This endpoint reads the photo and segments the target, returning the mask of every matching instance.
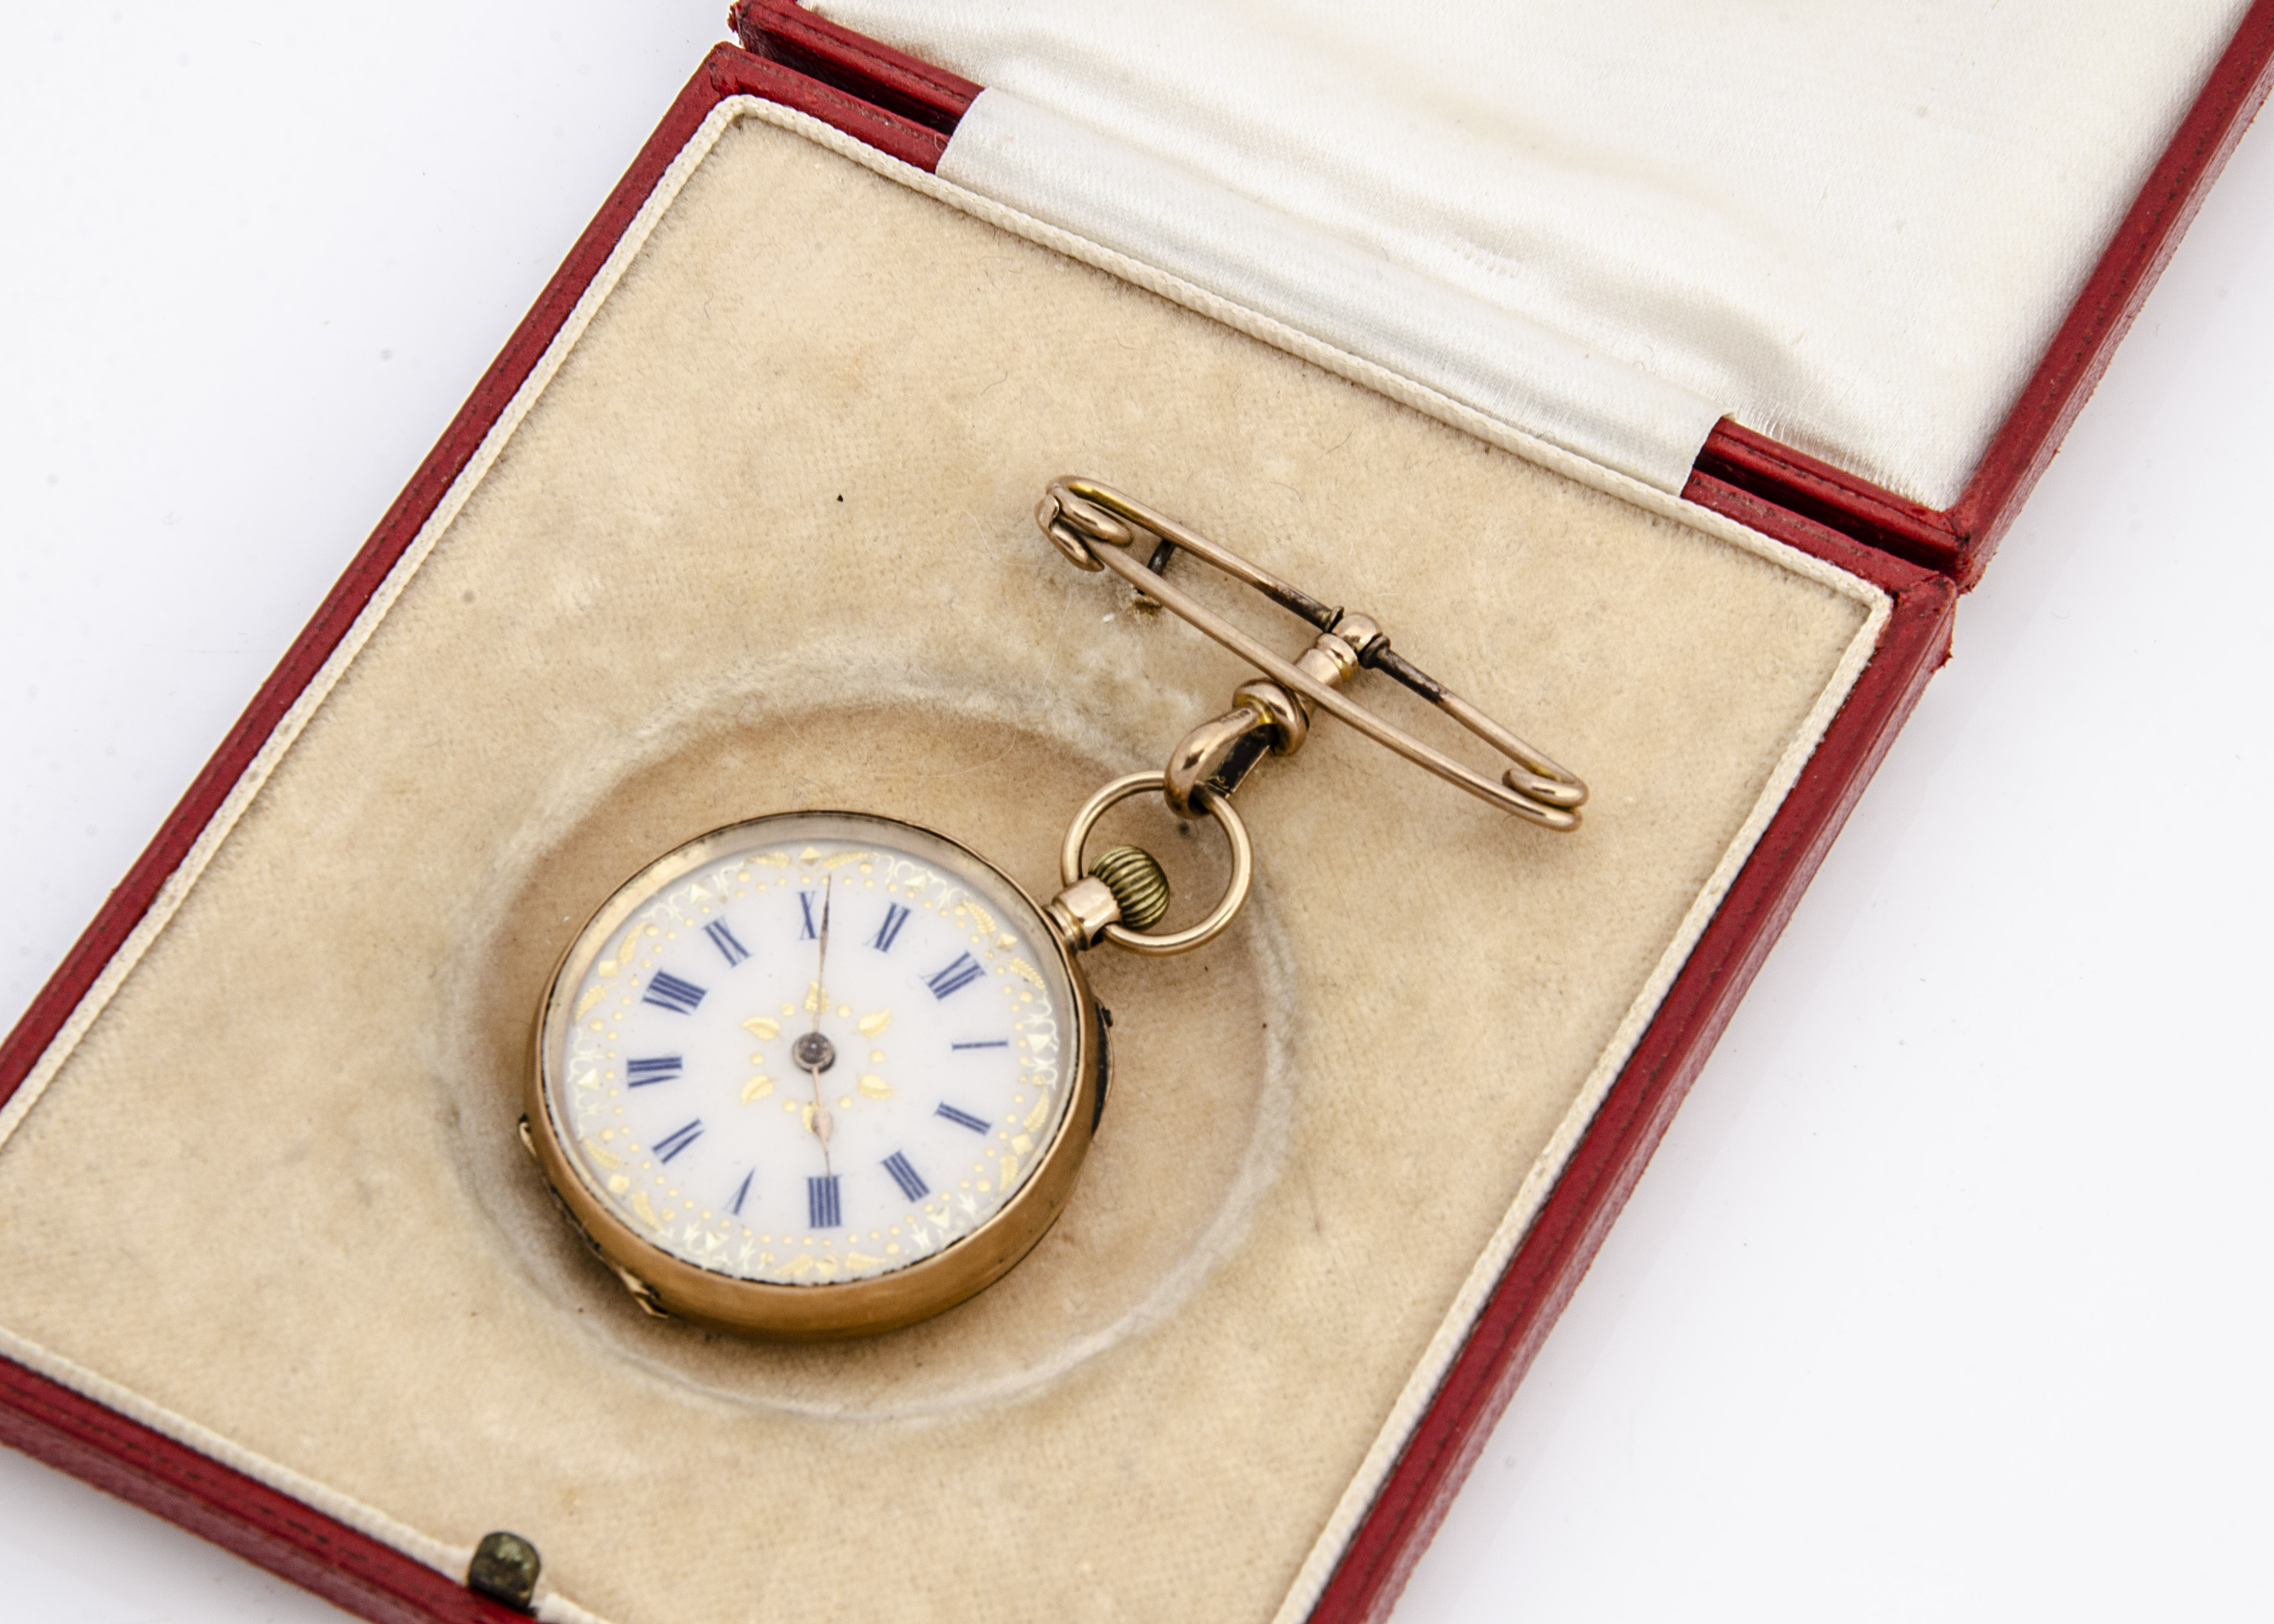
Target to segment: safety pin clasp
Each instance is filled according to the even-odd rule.
[[[1170,763],[1165,793],[1180,811],[1202,810],[1211,795],[1227,795],[1267,753],[1290,754],[1304,741],[1312,708],[1321,709],[1415,764],[1501,809],[1551,831],[1574,830],[1588,793],[1584,782],[1397,653],[1387,633],[1370,617],[1329,605],[1137,500],[1093,479],[1069,477],[1052,483],[1036,508],[1036,523],[1067,560],[1085,570],[1111,570],[1145,598],[1171,611],[1261,673],[1265,681],[1243,684],[1231,711],[1189,733]],[[1190,553],[1307,622],[1318,634],[1312,648],[1291,663],[1167,581],[1165,566],[1178,549]],[[1443,712],[1510,763],[1496,783],[1377,717],[1339,690],[1359,668],[1380,671]],[[1134,556],[1140,540],[1155,543],[1148,561]]]

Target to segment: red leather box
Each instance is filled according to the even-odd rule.
[[[1957,596],[1977,580],[2268,87],[2274,51],[2274,4],[2252,6],[1956,502],[1939,510],[1902,498],[1729,421],[1713,430],[1682,497],[1882,589],[1891,610],[1872,656],[1685,959],[1349,1538],[1309,1612],[1314,1620],[1382,1617],[1661,1136],[1687,1088],[1927,680],[1946,654]],[[976,85],[784,5],[746,1],[734,19],[742,42],[711,53],[462,410],[225,743],[0,1049],[0,1090],[27,1079],[430,519],[588,292],[673,162],[721,102],[749,95],[807,114],[922,170],[934,169]],[[504,1616],[437,1569],[45,1374],[5,1364],[7,1441],[186,1525],[362,1614],[377,1619]]]

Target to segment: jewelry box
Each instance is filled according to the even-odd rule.
[[[1901,496],[1836,468],[1833,438],[1704,415],[1689,459],[1623,455],[1602,411],[1547,415],[1413,327],[1322,339],[1173,237],[1150,263],[1065,222],[1068,203],[940,180],[978,83],[786,9],[745,7],[742,45],[714,52],[293,654],[4,1051],[0,1204],[43,1219],[0,1227],[10,1440],[130,1494],[373,1617],[487,1617],[462,1583],[483,1534],[511,1527],[542,1551],[541,1616],[634,1620],[951,1606],[1335,1618],[1381,1609],[1829,841],[1946,646],[1950,618],[2265,83],[2266,11],[2194,21],[2196,73],[2144,178],[1957,488],[1915,481]],[[1239,933],[1151,989],[1114,972],[1118,1080],[1082,1198],[1022,1270],[939,1325],[848,1350],[757,1350],[642,1320],[561,1229],[511,1134],[530,987],[611,883],[645,854],[740,815],[855,801],[1032,861],[1096,779],[1148,763],[1246,670],[1065,569],[1026,516],[1050,478],[1094,472],[1376,615],[1585,773],[1596,793],[1573,839],[1513,831],[1323,725],[1301,765],[1244,792],[1260,838],[1258,898]],[[749,1487],[756,1470],[912,1530],[847,1580]],[[49,1199],[98,1135],[149,1218],[124,1236]],[[214,984],[269,988],[280,1012],[184,1062],[180,1041]],[[1014,154],[1047,116],[972,125]],[[923,1515],[907,1484],[962,1489],[953,1515]],[[695,1503],[625,1520],[659,1497],[666,1463]],[[265,1174],[255,1210],[229,1194],[246,1157]],[[1416,1030],[1434,1034],[1426,1078],[1406,1078]],[[152,1107],[189,1091],[207,1106],[192,1121]]]

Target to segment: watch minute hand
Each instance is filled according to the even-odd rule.
[[[818,932],[816,974],[813,995],[813,1031],[818,1034],[826,1002],[824,983],[827,948],[829,944],[831,909],[833,899],[833,876],[825,881],[824,917]]]
[[[821,1073],[834,1058],[829,1044],[820,1033],[822,1015],[827,1005],[823,986],[830,929],[831,906],[833,899],[833,875],[825,882],[825,909],[817,939],[817,965],[813,992],[813,1026],[810,1034],[793,1048],[793,1058],[809,1075],[814,1098],[806,1121],[822,1147],[825,1172],[831,1171],[829,1147],[833,1124],[821,1087]]]

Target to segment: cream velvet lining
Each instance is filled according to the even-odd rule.
[[[825,15],[969,76],[990,88],[949,147],[940,171],[1382,361],[1410,370],[1526,430],[1661,484],[1681,469],[1684,396],[1933,507],[1953,503],[2247,7],[2245,0],[1820,1],[1796,8],[1742,0],[1630,0],[1621,4],[1342,0],[816,0]],[[1434,342],[1442,323],[1480,304],[1508,330],[1474,356]],[[1076,161],[1021,109],[1092,132]],[[1382,298],[1349,298],[1352,256],[1374,259]]]
[[[1079,261],[1111,261],[773,109],[727,106],[688,147],[535,377],[0,1123],[0,1347],[448,1571],[497,1526],[538,1541],[553,1620],[1248,1618],[1300,1613],[1654,1003],[1873,646],[1887,605],[1874,590],[1718,519],[1498,432],[1405,385],[1429,416],[1354,383],[1364,363],[1257,342],[1270,326],[1164,282],[1158,297]],[[642,1320],[567,1239],[509,1141],[528,1005],[581,914],[638,861],[720,821],[794,805],[856,805],[933,823],[1046,892],[1058,827],[1098,777],[1153,762],[1242,674],[1194,635],[1058,560],[1027,516],[1044,481],[1068,470],[1109,477],[1389,624],[1404,646],[1590,777],[1590,821],[1568,839],[1515,828],[1329,725],[1242,796],[1261,851],[1259,898],[1233,934],[1174,966],[1101,958],[1092,971],[1118,1017],[1115,1094],[1068,1217],[1003,1286],[930,1326],[848,1350],[758,1349]],[[1209,847],[1163,825],[1150,838],[1204,889]]]

